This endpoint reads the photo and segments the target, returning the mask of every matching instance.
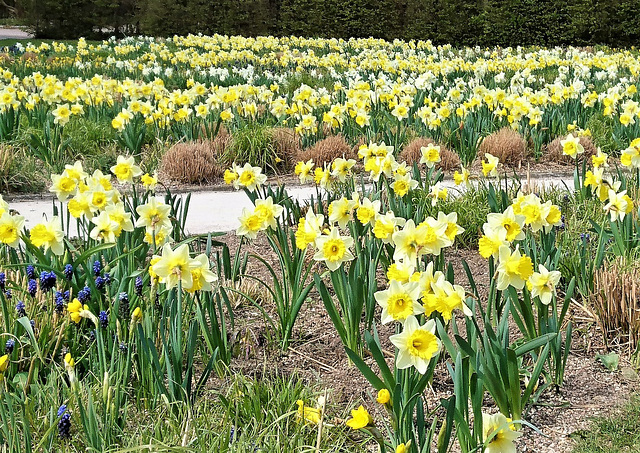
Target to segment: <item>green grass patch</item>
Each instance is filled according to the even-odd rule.
[[[577,432],[572,436],[577,443],[572,453],[623,453],[640,452],[640,397],[636,395],[631,400],[622,410],[613,416],[605,417],[599,417],[594,420],[590,429]]]

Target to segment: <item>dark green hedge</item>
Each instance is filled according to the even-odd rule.
[[[549,46],[569,44],[582,45],[605,44],[616,47],[636,45],[640,39],[640,29],[637,25],[640,9],[640,0],[431,0],[120,0],[17,0],[20,13],[30,21],[39,37],[76,38],[81,35],[91,37],[117,30],[121,35],[136,32],[148,35],[163,36],[201,32],[205,34],[274,35],[298,35],[314,37],[372,37],[390,39],[430,39],[437,44],[494,46],[539,45]]]

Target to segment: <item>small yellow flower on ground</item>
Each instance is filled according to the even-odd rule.
[[[373,420],[371,416],[365,408],[361,404],[358,409],[351,411],[351,419],[347,420],[346,425],[353,429],[361,429],[373,425]]]
[[[379,404],[383,404],[384,405],[389,403],[391,398],[389,390],[388,391],[385,387],[378,392],[376,400]]]
[[[296,403],[298,407],[297,416],[298,421],[304,421],[308,423],[315,424],[319,424],[322,416],[321,408],[314,408],[306,405],[303,400],[297,400]]]

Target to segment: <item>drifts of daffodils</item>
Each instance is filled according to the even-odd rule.
[[[394,127],[398,136],[409,126],[419,133],[460,146],[454,133],[459,130],[470,148],[489,131],[483,125],[497,129],[508,125],[539,144],[563,133],[575,125],[585,129],[588,118],[599,115],[614,120],[616,135],[628,140],[637,137],[638,102],[637,85],[640,63],[636,52],[611,50],[592,52],[574,48],[534,49],[492,49],[468,48],[456,51],[450,46],[435,46],[428,42],[388,42],[371,39],[350,40],[259,37],[189,36],[169,39],[136,38],[92,44],[80,39],[76,45],[58,43],[20,46],[12,64],[8,61],[0,72],[0,114],[9,125],[15,113],[27,117],[30,126],[41,127],[50,120],[60,128],[76,117],[106,119],[119,134],[130,135],[144,124],[158,136],[190,139],[199,126],[220,121],[233,129],[250,122],[292,127],[310,143],[328,133],[342,133],[348,136],[389,134]],[[309,83],[291,82],[297,76]],[[474,160],[474,152],[463,160]],[[21,51],[34,58],[22,58]]]

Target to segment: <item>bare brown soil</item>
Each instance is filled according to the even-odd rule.
[[[274,340],[274,335],[259,309],[246,302],[240,303],[236,310],[236,335],[241,345],[237,356],[232,363],[233,371],[255,376],[275,372],[287,375],[295,374],[305,381],[326,388],[331,402],[347,406],[364,404],[376,413],[375,392],[356,367],[350,364],[341,342],[317,294],[313,290],[299,315],[294,334],[294,341],[288,351],[282,352]],[[541,434],[527,427],[518,443],[518,451],[545,453],[569,452],[573,449],[571,434],[587,428],[592,417],[610,414],[627,401],[632,393],[639,388],[635,373],[610,372],[594,359],[595,355],[605,351],[600,332],[595,323],[578,310],[573,315],[575,325],[572,349],[567,366],[565,384],[557,393],[554,389],[547,390],[536,403],[529,407],[524,419],[538,428]],[[468,288],[468,282],[462,264],[463,259],[467,261],[476,281],[481,299],[488,293],[488,271],[486,261],[474,250],[457,249],[449,251],[447,258],[453,265],[456,282]],[[433,408],[440,399],[451,395],[454,387],[445,366],[442,362],[437,368],[432,387],[427,390],[426,400]],[[246,245],[245,249],[275,263],[275,257],[263,235]],[[392,325],[379,327],[379,334],[391,365],[393,348],[387,338],[395,332]],[[262,265],[255,260],[250,260],[248,274],[269,282],[269,278]],[[232,232],[218,239],[234,249],[240,241]],[[268,301],[262,306],[270,316],[275,317],[275,307]],[[496,411],[487,397],[487,412]],[[373,367],[373,360],[369,357],[364,360]],[[630,366],[621,359],[622,368]],[[318,264],[318,272],[325,272]]]

